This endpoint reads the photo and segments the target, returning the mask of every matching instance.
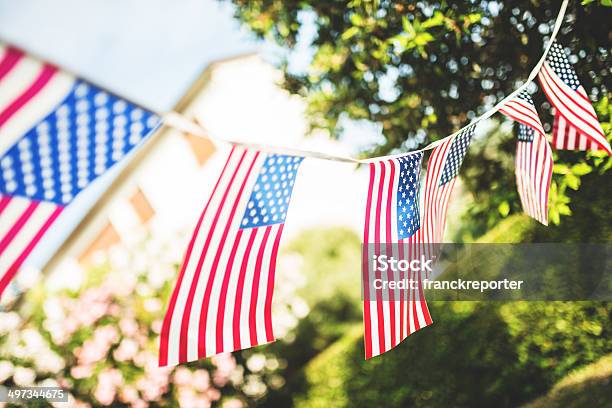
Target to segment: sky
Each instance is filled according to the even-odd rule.
[[[14,45],[157,112],[169,111],[204,69],[213,61],[242,54],[256,52],[273,61],[279,49],[259,41],[233,18],[233,7],[230,3],[211,0],[53,0],[0,0],[0,41]],[[120,171],[123,166],[117,165],[100,178],[74,200],[27,260],[24,265],[40,269],[66,238]]]
[[[213,0],[29,0],[0,0],[0,39],[21,47],[107,88],[155,110],[162,111],[170,109],[199,74],[212,61],[249,52],[262,52],[272,55],[272,47],[258,41],[232,17],[234,8],[230,3]]]
[[[303,71],[308,65],[313,51],[308,44],[315,33],[311,15],[304,13],[301,17],[304,23],[296,49],[290,55],[277,46],[257,39],[233,17],[234,9],[230,2],[211,0],[19,0],[0,0],[0,41],[17,46],[107,89],[158,112],[169,111],[194,81],[211,62],[243,54],[257,53],[272,64],[278,63],[284,55],[289,55],[289,68],[293,72]],[[56,225],[62,225],[49,232],[25,265],[41,268],[121,170],[122,165],[118,165],[84,191],[62,214]],[[369,124],[347,122],[344,126],[351,135],[352,144],[346,154],[357,154],[361,148],[358,143],[370,144],[375,136],[380,135],[380,129]],[[310,196],[312,192],[305,190],[302,196]],[[319,162],[318,168],[328,164]]]

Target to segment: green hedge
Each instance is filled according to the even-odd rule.
[[[434,325],[412,335],[396,348],[383,356],[364,361],[362,326],[358,323],[340,339],[312,360],[303,371],[303,383],[293,402],[299,407],[401,407],[405,406],[424,407],[438,406],[471,407],[484,406],[511,407],[523,404],[541,395],[570,371],[593,362],[612,350],[609,305],[604,302],[429,302]],[[523,216],[513,216],[504,221],[496,228],[481,238],[480,242],[530,242],[534,223]]]
[[[604,303],[518,302],[510,303],[434,302],[429,306],[435,320],[434,325],[412,335],[395,349],[382,356],[365,362],[361,326],[357,326],[310,363],[305,370],[306,388],[295,400],[297,407],[361,407],[382,406],[389,407],[412,406],[419,407],[442,406],[472,407],[477,406],[515,406],[539,396],[569,371],[594,361],[611,350],[608,305]]]
[[[612,383],[612,353],[602,358],[596,362],[571,373],[553,387],[551,391],[544,396],[526,405],[524,408],[561,408],[572,407],[576,408],[580,407],[588,408],[609,406],[612,396],[611,381]]]

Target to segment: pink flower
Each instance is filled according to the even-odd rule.
[[[194,372],[192,378],[191,383],[193,388],[198,391],[203,391],[207,390],[210,386],[210,378],[209,373],[205,370],[199,369]]]
[[[181,389],[178,396],[179,404],[182,407],[196,407],[197,405],[197,397],[194,391],[190,389]]]
[[[211,406],[211,400],[208,399],[207,396],[203,395],[199,395],[201,396],[196,397],[196,405],[194,406],[201,408],[207,408]]]
[[[220,391],[218,389],[214,388],[209,388],[206,392],[207,398],[213,401],[220,399],[221,395]]]
[[[222,387],[227,383],[232,372],[236,367],[236,363],[233,357],[230,353],[224,353],[212,357],[211,360],[213,364],[218,368],[214,373],[213,378],[213,382],[218,386]]]
[[[68,388],[72,386],[72,382],[66,379],[66,378],[61,377],[57,379],[58,385],[59,387],[64,388]]]
[[[161,302],[159,299],[155,298],[149,298],[145,300],[143,305],[145,310],[150,313],[153,313],[158,311],[161,310],[162,306]]]
[[[76,379],[81,379],[90,377],[92,374],[92,367],[89,365],[79,365],[72,367],[70,372],[72,377]]]
[[[137,367],[145,367],[150,359],[150,355],[146,352],[144,351],[140,351],[134,356],[133,360]]]
[[[121,308],[116,304],[111,304],[108,308],[108,314],[112,316],[119,316],[121,312]]]
[[[95,398],[103,405],[110,405],[113,401],[115,397],[116,393],[116,388],[122,383],[123,379],[121,373],[116,369],[106,369],[100,373],[98,377],[98,383],[96,389],[94,393]]]
[[[118,348],[114,352],[113,356],[114,356],[116,360],[121,361],[126,361],[131,359],[135,356],[138,351],[138,345],[133,340],[129,339],[123,339]]]
[[[163,321],[160,319],[156,319],[158,320],[154,320],[151,325],[151,328],[154,333],[158,334],[161,332]]]
[[[89,365],[93,364],[97,362],[105,357],[108,350],[107,345],[103,343],[90,340],[86,340],[82,347],[75,350],[75,354],[77,357],[79,364],[84,365]]]
[[[117,330],[114,326],[110,325],[106,325],[96,329],[94,333],[94,337],[106,343],[111,344],[117,341],[119,337]]]
[[[115,326],[107,325],[97,328],[94,332],[93,339],[86,340],[82,347],[75,350],[75,354],[77,357],[79,364],[84,365],[88,365],[93,364],[104,358],[106,356],[111,345],[118,340],[119,336]]]
[[[154,401],[158,399],[168,388],[165,386],[160,387],[152,381],[146,378],[142,378],[138,380],[137,385],[143,395],[143,399],[147,401]]]
[[[138,330],[138,326],[137,322],[133,319],[124,318],[119,321],[119,326],[122,332],[125,336],[130,337],[134,336],[137,332]]]
[[[126,386],[121,389],[119,396],[120,401],[126,403],[132,403],[139,399],[139,395],[137,389],[131,386]]]
[[[178,367],[174,373],[174,382],[175,384],[180,386],[182,385],[186,385],[190,383],[192,375],[190,370],[184,367]]]
[[[66,332],[71,334],[77,330],[79,326],[79,322],[74,316],[70,316],[65,320],[64,327]]]
[[[91,408],[91,405],[88,403],[83,401],[77,400],[76,399],[73,403],[73,407],[76,408]]]
[[[141,399],[137,399],[139,400],[134,401],[131,406],[133,408],[147,408],[149,405],[149,403]]]

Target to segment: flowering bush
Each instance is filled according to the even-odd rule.
[[[136,236],[132,245],[118,247],[98,257],[96,266],[81,276],[68,275],[70,282],[65,282],[63,289],[51,290],[42,283],[30,289],[10,311],[0,312],[0,387],[41,385],[62,387],[69,392],[71,407],[110,406],[154,407],[159,406],[204,407],[215,405],[233,408],[241,407],[265,394],[269,384],[263,373],[281,365],[272,357],[263,357],[260,349],[222,355],[175,367],[158,367],[157,357],[160,331],[167,301],[173,288],[183,249],[180,237],[157,238]],[[300,260],[293,255],[279,258],[279,269],[284,271],[278,275],[273,308],[276,336],[283,337],[308,310],[295,292],[304,283],[300,278]],[[282,379],[272,376],[272,384],[282,384]],[[81,281],[75,290],[74,281]],[[57,282],[56,276],[48,280]]]
[[[129,256],[126,248],[118,248],[98,266],[85,275],[83,284],[79,290],[61,290],[52,294],[41,286],[32,290],[17,311],[4,312],[0,317],[0,382],[5,386],[25,386],[36,385],[61,386],[70,392],[71,406],[83,407],[111,405],[141,407],[166,406],[207,407],[218,401],[235,406],[243,406],[239,399],[223,398],[221,394],[236,395],[235,387],[241,384],[242,380],[234,358],[231,354],[220,355],[197,363],[175,367],[158,367],[157,352],[165,302],[172,287],[177,255],[172,247],[146,240]]]

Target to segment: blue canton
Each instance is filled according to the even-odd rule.
[[[69,94],[57,108],[20,138],[0,159],[0,193],[15,196],[22,196],[31,199],[66,205],[81,191],[139,144],[159,123],[159,118],[150,112],[141,109],[115,96],[82,81],[77,81]]]
[[[564,51],[563,47],[555,41],[552,45],[547,56],[546,60],[548,64],[559,78],[568,86],[574,90],[578,89],[580,85],[578,78]]]
[[[250,228],[273,225],[280,223],[284,223],[286,216],[297,172],[304,157],[272,154],[267,156],[257,178],[241,223],[241,228]]]
[[[518,141],[532,143],[534,139],[534,129],[530,127],[523,124],[519,124]]]
[[[517,96],[517,98],[523,100],[528,103],[532,105],[534,105],[533,99],[532,98],[529,93],[525,90],[522,90]]]
[[[404,239],[409,237],[415,233],[420,227],[420,219],[418,202],[420,181],[421,161],[424,153],[420,152],[397,158],[400,169],[398,184],[397,195],[397,223],[398,239]]]
[[[440,186],[452,180],[458,173],[466,153],[475,129],[475,125],[472,125],[464,130],[456,136],[454,137],[448,154],[445,161],[439,184]]]

